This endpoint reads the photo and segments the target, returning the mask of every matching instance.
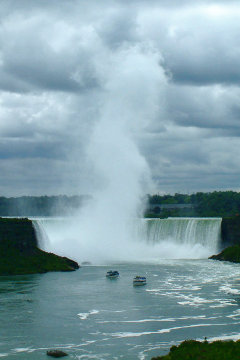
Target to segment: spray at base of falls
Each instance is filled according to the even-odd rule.
[[[94,219],[91,219],[91,226],[96,234],[95,238],[87,239],[81,231],[81,228],[75,218],[53,218],[42,218],[33,220],[40,247],[47,251],[54,252],[60,255],[71,257],[79,262],[88,261],[94,264],[106,264],[118,262],[135,262],[156,263],[161,259],[194,259],[207,258],[219,251],[221,235],[221,218],[179,218],[157,219],[138,219],[132,220],[125,232],[127,234],[126,238],[120,241],[116,241],[113,233],[109,239],[98,237],[98,229],[101,236],[101,229],[95,228]]]

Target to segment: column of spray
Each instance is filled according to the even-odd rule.
[[[138,137],[143,136],[144,130],[157,114],[161,85],[165,80],[165,76],[159,64],[159,56],[151,50],[135,47],[115,53],[108,60],[104,67],[101,67],[101,76],[104,80],[104,90],[101,96],[100,118],[97,119],[87,151],[88,160],[99,186],[93,195],[93,201],[79,217],[79,233],[81,237],[79,243],[79,255],[83,259],[98,263],[102,262],[131,260],[137,256],[136,242],[132,247],[132,239],[128,224],[130,220],[142,215],[143,207],[141,203],[142,196],[147,193],[150,180],[150,173],[148,165],[137,144]]]

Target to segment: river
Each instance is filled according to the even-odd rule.
[[[202,340],[206,337],[210,340],[221,338],[240,338],[239,322],[240,318],[240,265],[209,260],[199,260],[161,260],[154,264],[125,263],[106,266],[84,266],[76,272],[64,273],[52,273],[24,276],[0,277],[0,357],[8,359],[25,360],[34,360],[47,359],[46,351],[50,349],[61,349],[69,354],[69,359],[129,359],[149,359],[157,355],[166,354],[171,346],[185,339],[198,339]],[[132,280],[136,274],[147,276],[147,285],[142,287],[133,287]],[[105,277],[106,271],[110,269],[118,269],[121,276],[115,280],[110,280]]]

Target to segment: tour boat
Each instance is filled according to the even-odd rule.
[[[133,280],[133,285],[136,286],[146,285],[146,277],[138,276],[136,276]]]
[[[107,272],[106,277],[108,278],[115,279],[113,278],[118,278],[119,276],[119,272],[115,270],[115,271],[110,270],[110,271]]]

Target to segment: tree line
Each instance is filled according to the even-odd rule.
[[[240,193],[232,191],[215,191],[213,192],[199,192],[192,194],[184,194],[176,193],[173,195],[148,195],[148,203],[152,205],[156,204],[191,204],[194,206],[192,208],[170,209],[166,209],[162,210],[160,214],[163,216],[188,216],[211,217],[225,217],[234,216],[240,214]],[[153,206],[150,208],[154,208]]]
[[[147,195],[146,208],[145,216],[150,217],[154,216],[158,217],[177,216],[221,217],[225,217],[234,216],[240,213],[240,193],[232,191],[215,191],[213,192],[199,192],[192,194],[184,194],[176,193],[173,195],[168,194],[164,195],[155,194],[153,195]],[[62,195],[57,196],[33,196],[11,197],[0,197],[0,216],[55,216],[68,215],[73,213],[91,199],[93,202],[92,206],[94,206],[94,199],[87,195],[70,196]],[[184,208],[174,208],[174,204],[192,204],[192,207]],[[159,211],[158,205],[163,205],[172,204],[172,208],[162,209]],[[154,211],[154,204],[156,206]]]

